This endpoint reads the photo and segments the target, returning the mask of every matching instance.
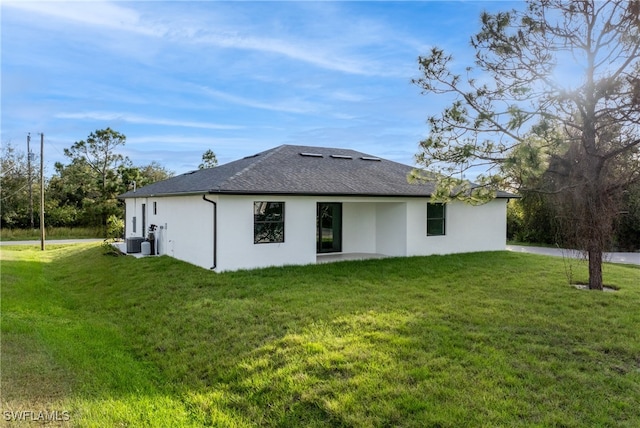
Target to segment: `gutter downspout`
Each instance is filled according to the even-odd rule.
[[[209,270],[215,270],[217,266],[217,202],[207,199],[205,194],[203,196],[203,200],[209,202],[213,205],[213,265]]]

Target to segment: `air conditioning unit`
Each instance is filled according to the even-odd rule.
[[[145,240],[145,238],[139,237],[134,237],[132,238],[127,238],[126,242],[127,252],[128,253],[140,253],[141,251],[141,245]]]

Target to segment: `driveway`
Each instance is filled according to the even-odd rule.
[[[50,240],[45,240],[45,244],[71,244],[84,243],[101,242],[105,239],[61,239],[57,240],[54,239]],[[41,241],[39,240],[30,240],[28,241],[0,241],[0,246],[23,245],[40,245]]]
[[[583,258],[583,255],[580,251],[546,247],[523,246],[517,245],[507,245],[506,248],[508,251],[529,253],[543,255],[559,257],[579,258]],[[604,261],[614,263],[631,264],[640,265],[640,252],[604,252]]]

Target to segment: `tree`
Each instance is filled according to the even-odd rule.
[[[100,181],[96,174],[84,159],[76,158],[66,165],[56,161],[54,166],[55,170],[54,174],[49,181],[45,194],[49,205],[47,220],[51,225],[62,226],[94,226],[103,225],[103,212],[105,208],[103,204],[103,193],[100,188]]]
[[[61,226],[73,226],[82,225],[87,226],[104,225],[103,219],[106,214],[108,223],[111,216],[122,218],[122,205],[116,198],[117,194],[125,193],[133,187],[133,183],[139,187],[168,178],[174,174],[154,161],[145,166],[139,167],[134,166],[126,157],[115,171],[111,170],[106,175],[107,179],[107,190],[106,199],[101,187],[102,180],[98,178],[94,169],[82,158],[76,158],[66,165],[59,162],[55,164],[55,173],[49,182],[46,193],[47,219],[48,225]]]
[[[54,166],[55,171],[48,184],[45,192],[46,222],[51,225],[71,227],[81,225],[86,226],[95,225],[99,220],[92,219],[85,215],[83,207],[87,201],[94,202],[98,194],[97,185],[92,177],[91,171],[87,164],[78,160],[65,165],[57,161]]]
[[[218,164],[217,158],[214,152],[210,149],[209,149],[203,153],[202,158],[202,162],[198,167],[198,169],[204,169],[216,167]]]
[[[82,184],[83,189],[76,189],[81,191],[84,196],[84,201],[82,207],[85,213],[100,219],[100,224],[105,225],[109,215],[117,214],[119,210],[119,204],[116,198],[119,188],[118,176],[117,172],[118,168],[129,163],[128,159],[116,151],[126,143],[126,137],[110,128],[93,131],[87,139],[76,142],[68,149],[64,150],[65,155],[71,159],[71,165],[58,170],[61,171],[65,168],[72,168],[76,179],[68,183],[74,185]]]
[[[145,166],[139,167],[140,171],[143,181],[143,185],[145,185],[164,180],[172,177],[176,174],[174,172],[169,170],[155,161],[152,161],[151,163]]]
[[[127,137],[109,128],[102,130],[96,130],[89,135],[86,141],[82,140],[74,143],[69,149],[64,149],[64,154],[72,160],[81,160],[87,164],[99,177],[102,189],[105,190],[108,186],[108,180],[110,173],[125,161],[125,157],[116,152],[117,148],[124,145]]]
[[[3,227],[14,227],[23,228],[30,227],[28,163],[26,155],[17,149],[12,144],[8,143],[3,145],[0,154],[0,225]],[[39,174],[39,167],[38,163],[32,160],[31,175],[33,178],[31,185],[36,187]],[[33,209],[37,211],[39,208],[39,198],[34,198],[37,199]]]
[[[563,229],[589,257],[589,289],[602,289],[602,251],[607,248],[623,191],[640,179],[640,7],[640,1],[594,1],[530,0],[524,10],[481,14],[481,31],[470,39],[475,52],[475,65],[457,71],[451,57],[436,47],[418,61],[423,76],[414,80],[424,94],[447,94],[453,103],[439,115],[428,118],[429,136],[421,142],[417,159],[421,166],[438,170],[436,196],[443,199],[456,198],[474,203],[485,202],[505,180],[507,170],[527,156],[547,167],[535,190],[555,195],[561,209]],[[479,175],[476,187],[456,177],[462,172],[480,166],[487,170]]]
[[[139,167],[134,166],[129,163],[121,165],[118,169],[118,173],[121,185],[118,193],[124,193],[132,188],[135,182],[135,187],[141,187],[155,182],[164,180],[173,176],[173,172],[168,170],[155,161],[152,161],[151,163],[145,166]]]

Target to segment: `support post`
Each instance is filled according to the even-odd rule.
[[[34,223],[33,204],[33,192],[32,181],[31,164],[32,154],[30,148],[30,133],[28,133],[27,138],[27,152],[28,174],[29,196],[30,225],[32,230],[35,229]]]
[[[41,250],[44,251],[45,249],[45,236],[44,213],[44,155],[44,134],[40,133],[41,138],[40,145],[40,221],[41,243]]]

